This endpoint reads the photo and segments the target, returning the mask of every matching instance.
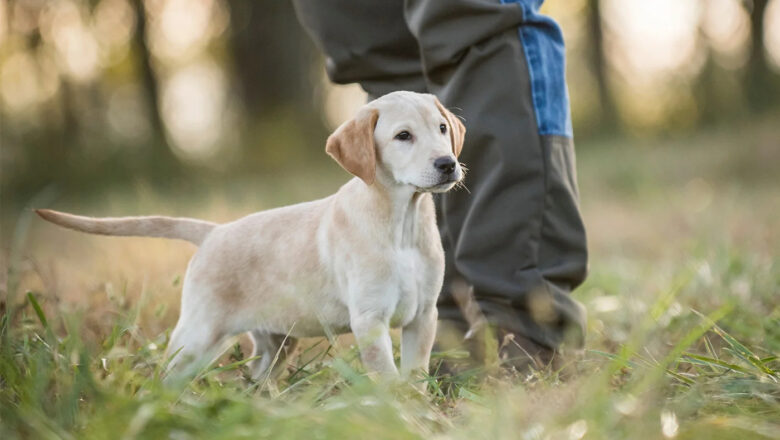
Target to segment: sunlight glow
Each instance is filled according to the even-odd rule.
[[[236,121],[229,109],[228,95],[230,86],[223,64],[216,61],[210,52],[210,44],[228,27],[229,17],[225,4],[216,0],[145,0],[149,33],[147,42],[154,57],[154,69],[161,86],[161,112],[166,131],[175,153],[182,159],[203,162],[212,158],[224,147],[233,130],[229,129]]]
[[[80,82],[87,82],[95,78],[98,73],[99,64],[98,45],[91,31],[85,24],[83,18],[88,14],[74,2],[65,0],[51,3],[42,13],[40,19],[41,36],[56,48],[58,55],[58,62],[61,66],[61,70],[65,72],[73,79]]]
[[[162,115],[175,148],[175,152],[187,159],[205,159],[213,156],[219,150],[219,141],[223,132],[223,111],[225,107],[227,88],[227,81],[221,69],[209,58],[178,69],[164,84],[162,91]]]
[[[50,53],[45,50],[39,50],[36,54],[24,51],[18,51],[5,60],[0,69],[0,94],[4,106],[14,112],[26,112],[36,105],[48,100],[56,94],[60,85],[57,67]]]
[[[8,18],[7,3],[4,1],[0,1],[0,44],[4,43],[7,37],[8,31],[7,26]]]
[[[94,32],[100,47],[101,65],[110,65],[124,58],[127,53],[137,19],[133,10],[127,0],[102,0],[96,7],[94,13]]]
[[[707,38],[714,53],[716,61],[724,67],[734,69],[742,66],[747,62],[749,54],[750,20],[748,13],[738,0],[709,0],[704,3],[702,22],[702,31]]]
[[[780,0],[772,0],[768,5],[765,14],[765,21],[764,25],[765,31],[765,44],[772,67],[780,74]]]
[[[210,0],[155,0],[146,2],[149,13],[152,18],[150,29],[150,44],[155,55],[162,58],[181,61],[193,58],[203,51],[212,39],[223,32],[230,20],[223,4]]]
[[[603,0],[602,13],[608,29],[606,41],[608,51],[617,54],[616,66],[623,76],[642,82],[652,82],[657,79],[659,74],[677,73],[695,74],[699,68],[702,60],[696,60],[696,40],[700,7],[698,2],[671,0]]]
[[[2,94],[4,104],[13,111],[21,111],[37,101],[37,78],[35,61],[29,53],[20,51],[13,55],[3,63],[0,73],[0,91]]]

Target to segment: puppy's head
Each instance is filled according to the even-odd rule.
[[[395,92],[372,101],[361,108],[355,118],[343,124],[328,138],[326,150],[341,166],[370,185],[378,179],[385,185],[399,185],[412,186],[421,191],[442,192],[449,190],[463,178],[463,171],[457,159],[463,145],[465,130],[463,124],[432,95],[409,92]]]

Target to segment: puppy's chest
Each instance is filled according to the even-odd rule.
[[[438,277],[436,263],[426,256],[418,249],[414,248],[397,249],[392,271],[391,282],[397,295],[394,309],[391,316],[391,326],[395,327],[406,325],[426,306],[434,303],[438,295],[440,286],[435,282]]]

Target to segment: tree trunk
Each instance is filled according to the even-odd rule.
[[[311,83],[312,61],[315,57],[315,50],[298,23],[293,6],[291,1],[283,1],[229,0],[231,21],[230,48],[234,61],[234,69],[244,106],[251,118],[268,115],[279,110],[280,106],[293,106],[307,114],[313,111],[311,100],[313,91]]]
[[[765,12],[768,0],[753,0],[748,4],[749,8],[751,27],[751,50],[745,76],[746,96],[750,107],[753,111],[758,112],[765,110],[773,105],[777,96],[777,75],[770,70],[766,57],[766,51],[764,43],[764,24]]]
[[[147,113],[155,139],[160,147],[155,152],[160,158],[176,161],[166,139],[165,125],[160,112],[159,85],[152,66],[152,55],[146,40],[148,20],[143,0],[131,0],[132,5],[136,14],[136,26],[133,38],[133,44],[138,60],[138,71],[143,89],[146,95]]]
[[[608,75],[608,61],[604,50],[603,25],[600,9],[600,0],[588,0],[587,7],[586,21],[589,40],[588,63],[596,81],[597,91],[597,95],[600,106],[600,110],[597,123],[602,129],[609,127],[613,129],[617,128],[618,122],[617,111],[610,87]]]

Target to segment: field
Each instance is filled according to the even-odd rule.
[[[570,361],[575,374],[565,377],[545,368],[528,374],[500,374],[485,378],[479,370],[452,377],[433,374],[427,379],[428,395],[421,395],[404,386],[378,387],[364,376],[349,338],[307,341],[305,353],[291,361],[287,372],[277,384],[246,379],[247,340],[239,339],[223,358],[182,389],[163,388],[160,381],[163,351],[177,314],[181,278],[193,246],[164,240],[92,237],[56,228],[33,217],[30,211],[4,214],[6,251],[0,264],[8,268],[0,338],[0,438],[71,439],[237,439],[241,438],[502,439],[717,439],[780,438],[780,214],[780,136],[773,120],[666,140],[644,141],[617,139],[578,145],[579,181],[591,252],[590,278],[575,294],[589,311],[587,347],[582,357]],[[302,170],[190,191],[186,195],[163,193],[143,182],[129,188],[98,188],[90,194],[44,192],[27,203],[97,215],[153,213],[194,216],[221,222],[258,210],[329,194],[347,177],[333,165],[326,170]],[[433,372],[442,358],[461,353],[434,353]]]

